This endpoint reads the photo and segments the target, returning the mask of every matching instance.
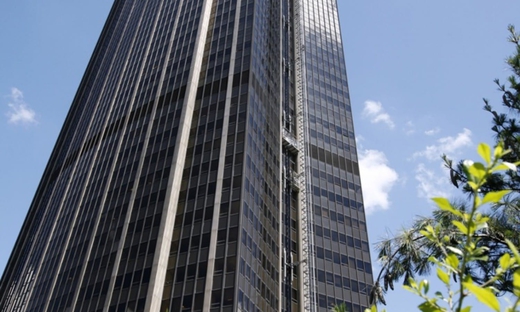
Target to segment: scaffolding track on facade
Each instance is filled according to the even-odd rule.
[[[293,18],[294,50],[294,67],[296,92],[295,96],[296,108],[296,120],[297,130],[296,137],[299,149],[298,158],[298,165],[300,188],[300,209],[301,221],[300,219],[301,234],[302,254],[300,259],[305,260],[301,262],[301,268],[303,283],[303,311],[316,311],[316,299],[314,269],[314,252],[312,218],[312,212],[310,208],[310,199],[308,195],[309,181],[310,176],[308,170],[309,166],[308,162],[306,141],[307,137],[307,124],[305,90],[306,86],[305,82],[304,43],[303,33],[302,29],[303,25],[303,9],[301,0],[293,0]]]

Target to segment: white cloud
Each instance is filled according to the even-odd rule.
[[[382,106],[381,102],[372,101],[367,99],[364,104],[364,108],[362,113],[364,117],[370,118],[371,123],[379,123],[381,122],[386,124],[389,128],[394,129],[395,125],[390,116],[390,115],[385,112]]]
[[[424,150],[414,153],[413,156],[414,158],[419,157],[424,157],[430,160],[439,160],[441,155],[444,154],[451,156],[458,153],[462,148],[467,147],[472,145],[471,137],[472,133],[469,129],[464,128],[462,132],[457,134],[455,137],[450,136],[441,138],[437,140],[437,144],[427,146]]]
[[[362,150],[363,148],[363,143],[365,140],[365,138],[364,137],[360,135],[356,135],[355,139],[356,145],[358,149],[358,150]]]
[[[8,104],[9,110],[6,114],[8,118],[8,122],[14,124],[36,124],[36,113],[26,104],[24,100],[22,91],[16,88],[11,88],[10,101]]]
[[[412,121],[408,121],[405,126],[404,130],[406,135],[411,135],[415,133],[415,126],[413,122]]]
[[[355,138],[356,144],[360,144],[360,142],[365,141],[365,138],[361,135],[356,135]]]
[[[396,171],[392,168],[388,166],[388,160],[383,152],[375,150],[364,150],[360,152],[359,159],[360,173],[364,197],[364,203],[367,214],[370,214],[379,209],[384,210],[388,209],[390,205],[389,197],[389,193],[399,177]]]
[[[426,136],[427,135],[429,136],[434,135],[440,132],[440,128],[436,127],[436,128],[431,129],[424,132]]]
[[[418,182],[417,187],[417,195],[422,198],[430,199],[433,197],[449,197],[450,192],[451,188],[448,181],[448,177],[437,171],[432,170],[427,168],[422,162],[416,167],[415,174],[415,178]]]

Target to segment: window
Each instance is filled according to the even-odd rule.
[[[359,292],[358,283],[357,281],[353,280],[351,282],[351,288],[353,292]]]
[[[335,285],[336,287],[340,287],[341,289],[342,285],[342,277],[339,275],[334,275]]]
[[[346,277],[341,278],[343,279],[343,288],[348,289],[350,289],[350,279],[349,279]]]
[[[340,243],[345,244],[346,244],[346,235],[342,233],[339,234],[339,239]]]
[[[339,264],[341,264],[340,258],[340,254],[335,252],[333,252],[333,259],[334,263]]]
[[[363,271],[364,271],[364,263],[363,261],[358,259],[356,262],[357,262],[357,269]]]
[[[218,274],[223,272],[224,266],[224,259],[222,258],[220,259],[216,259],[215,262],[215,274]]]
[[[324,252],[325,250],[325,259],[330,260],[332,260],[332,251],[330,250],[325,249]]]
[[[317,275],[319,283],[320,282],[325,282],[325,272],[322,270],[317,270]]]
[[[321,226],[316,226],[315,231],[316,235],[320,237],[323,237],[323,230]]]
[[[319,294],[318,298],[318,302],[319,306],[323,308],[327,308],[327,303],[326,296],[321,294]]]
[[[223,304],[224,306],[231,305],[233,304],[234,290],[233,288],[226,288],[224,291],[224,299]]]
[[[187,279],[193,279],[195,278],[196,270],[197,265],[196,264],[192,264],[187,267]]]
[[[323,228],[323,236],[326,238],[330,238],[330,231],[331,233],[330,229],[326,228]]]
[[[211,303],[212,307],[219,307],[221,302],[221,296],[222,292],[219,288],[219,290],[214,290],[212,293],[212,298]]]
[[[334,278],[332,273],[328,272],[326,272],[326,280],[327,284],[334,284]]]
[[[319,247],[316,247],[316,253],[318,258],[323,259],[324,259],[324,252],[323,248]]]
[[[334,242],[338,242],[338,232],[334,231],[331,231],[331,237]]]

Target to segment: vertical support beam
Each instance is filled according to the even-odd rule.
[[[219,160],[217,175],[213,214],[208,255],[208,264],[204,294],[203,311],[211,311],[211,301],[213,285],[213,277],[215,269],[216,251],[219,218],[222,195],[222,189],[226,150],[229,125],[229,121],[233,82],[233,74],[235,66],[236,52],[240,14],[241,0],[237,0],[232,42],[231,51],[229,71],[223,122]],[[236,274],[235,283],[237,285],[239,274]],[[237,302],[235,292],[234,302]]]
[[[167,196],[158,235],[156,251],[153,262],[151,275],[146,304],[145,311],[160,311],[171,244],[180,188],[181,184],[193,114],[205,45],[208,29],[210,17],[212,0],[205,0],[202,7],[199,29],[194,50],[191,70],[189,75],[180,123],[171,168],[173,168],[168,181]]]

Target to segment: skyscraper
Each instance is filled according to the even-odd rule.
[[[346,302],[349,311],[360,311],[367,305],[372,276],[345,67],[335,0],[190,0],[115,0],[112,8],[42,178],[0,284],[0,311],[327,311],[331,305]]]

